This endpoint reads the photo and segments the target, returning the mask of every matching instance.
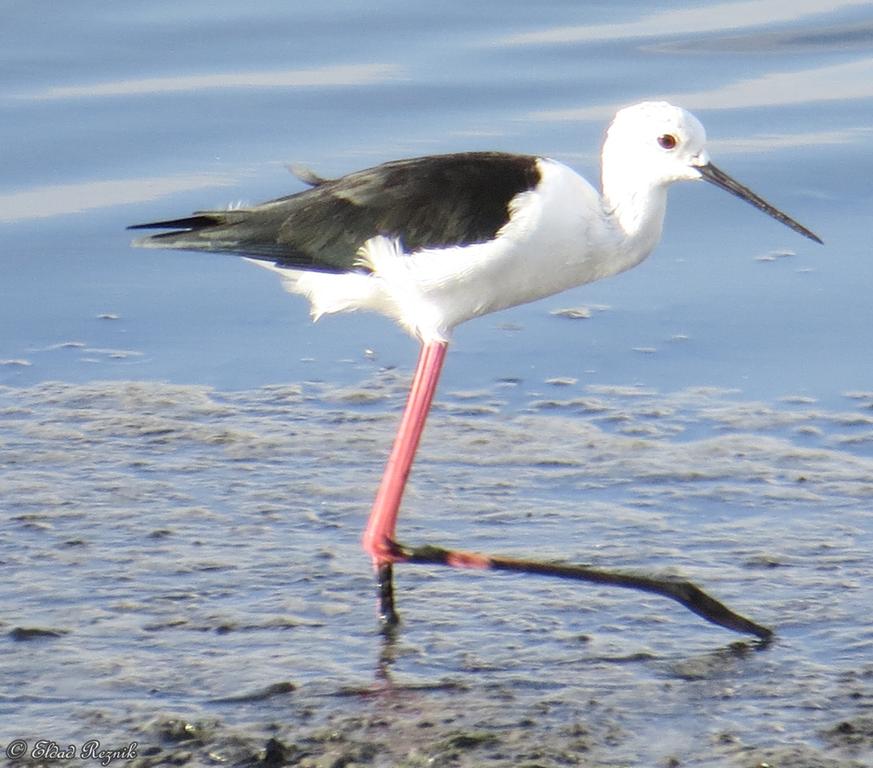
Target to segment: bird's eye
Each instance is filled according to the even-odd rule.
[[[665,134],[658,137],[657,141],[662,148],[666,150],[671,150],[675,148],[678,142],[675,136],[671,134]]]

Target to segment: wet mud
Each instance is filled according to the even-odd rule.
[[[404,541],[687,577],[738,611],[776,630],[769,645],[725,631],[658,596],[507,574],[463,572],[434,566],[397,566],[397,598],[403,621],[393,637],[383,637],[376,623],[373,579],[357,541],[389,442],[406,380],[392,371],[340,389],[314,383],[232,392],[143,381],[0,388],[0,500],[2,504],[0,614],[0,741],[24,740],[30,750],[9,765],[59,765],[32,753],[40,739],[78,747],[95,738],[120,765],[347,766],[697,766],[855,768],[873,763],[873,685],[869,509],[873,491],[873,393],[847,392],[838,411],[789,394],[778,403],[747,402],[736,393],[703,388],[665,394],[643,389],[546,382],[521,403],[506,396],[514,382],[441,396],[424,441],[401,519]],[[96,759],[69,759],[63,765],[93,765]]]

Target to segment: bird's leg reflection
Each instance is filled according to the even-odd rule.
[[[383,625],[381,631],[382,640],[375,672],[375,680],[385,689],[390,689],[395,686],[391,677],[391,670],[396,660],[397,652],[397,644],[398,628],[396,624],[389,626]]]

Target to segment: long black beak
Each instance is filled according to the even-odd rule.
[[[817,235],[784,213],[773,206],[750,190],[733,179],[711,163],[696,167],[703,178],[718,187],[748,202],[755,207],[802,235],[818,243],[824,243]]]

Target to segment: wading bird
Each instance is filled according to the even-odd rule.
[[[602,149],[601,193],[566,165],[545,157],[494,152],[471,152],[397,160],[336,179],[324,179],[307,170],[297,173],[310,189],[255,206],[196,213],[189,217],[140,225],[131,228],[172,230],[137,240],[138,246],[232,253],[245,256],[280,273],[288,290],[308,297],[313,316],[366,308],[393,318],[422,344],[406,408],[363,536],[363,546],[376,567],[382,622],[396,624],[391,565],[396,562],[429,562],[455,566],[517,570],[613,583],[666,594],[717,623],[768,638],[771,632],[729,611],[702,593],[696,597],[676,593],[676,581],[605,573],[576,566],[561,566],[424,547],[414,549],[398,544],[395,535],[398,511],[453,329],[469,319],[528,302],[625,271],[640,263],[655,247],[661,236],[668,189],[675,182],[703,179],[743,199],[807,238],[821,243],[820,238],[712,165],[706,149],[704,127],[690,112],[663,102],[645,102],[620,110],[607,130]],[[701,596],[728,612],[729,617],[694,600]]]

